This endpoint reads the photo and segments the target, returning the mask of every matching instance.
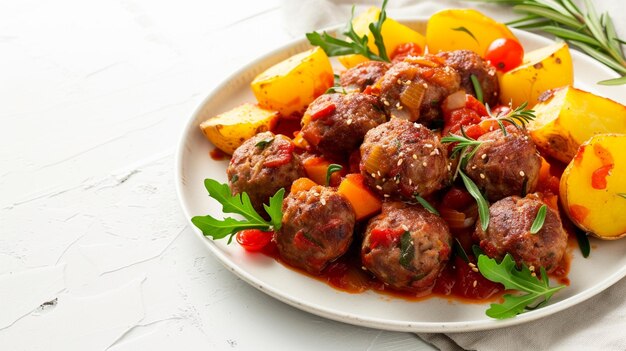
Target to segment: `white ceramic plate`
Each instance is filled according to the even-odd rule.
[[[466,304],[442,298],[432,298],[418,303],[379,294],[372,291],[360,294],[351,294],[337,290],[324,283],[287,268],[265,255],[247,253],[237,244],[227,246],[225,240],[213,241],[203,237],[208,249],[230,270],[256,288],[278,299],[307,312],[335,320],[357,325],[390,330],[420,332],[457,332],[490,329],[519,324],[543,317],[577,304],[597,294],[626,275],[626,240],[607,242],[592,239],[592,253],[588,259],[583,258],[577,249],[573,251],[573,257],[570,275],[571,285],[557,293],[546,307],[525,313],[515,318],[504,320],[494,320],[484,315],[489,304]],[[255,101],[248,84],[255,76],[270,66],[308,48],[307,40],[303,39],[284,46],[247,65],[213,90],[189,121],[185,127],[178,146],[176,172],[176,185],[179,198],[186,217],[208,214],[221,217],[221,206],[208,196],[203,184],[204,178],[212,178],[226,183],[226,161],[213,161],[208,153],[214,148],[203,136],[198,127],[201,121],[232,108],[242,103]],[[606,87],[595,84],[598,80],[616,77],[614,72],[586,56],[572,50],[575,69],[575,86],[626,104],[626,86]],[[528,51],[550,44],[550,40],[527,32],[514,31]],[[425,28],[425,20],[406,20],[402,22],[423,33]],[[192,225],[196,233],[202,237],[202,233]]]

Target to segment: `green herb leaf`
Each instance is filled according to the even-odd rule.
[[[479,245],[474,244],[471,249],[475,257],[477,258],[481,255],[483,255],[485,254],[483,250],[481,249]]]
[[[454,238],[453,249],[456,255],[460,257],[460,258],[464,260],[464,262],[469,263],[470,261],[468,256],[458,238]]]
[[[402,235],[400,240],[401,248],[400,246],[401,252],[399,262],[403,267],[409,270],[413,270],[412,269],[411,263],[414,257],[415,253],[415,249],[413,240],[411,235],[409,231],[405,231]]]
[[[236,195],[232,195],[230,189],[227,184],[222,184],[212,179],[205,179],[204,183],[209,195],[221,204],[223,213],[234,213],[243,216],[245,220],[240,220],[228,217],[221,220],[214,218],[209,215],[203,216],[195,216],[191,219],[192,223],[202,231],[205,236],[209,236],[214,239],[221,239],[230,235],[228,243],[230,243],[234,234],[245,229],[259,229],[268,231],[280,228],[282,217],[282,201],[285,190],[281,188],[274,196],[270,197],[269,206],[264,204],[264,208],[270,217],[272,221],[267,221],[258,214],[252,205],[249,197],[246,192]]]
[[[441,141],[443,143],[457,143],[453,148],[450,158],[455,158],[458,154],[459,158],[459,162],[454,174],[453,179],[456,179],[457,175],[460,171],[464,169],[467,163],[474,155],[478,151],[478,146],[484,142],[482,141],[478,141],[468,136],[465,132],[463,126],[461,126],[461,136],[453,134],[442,138]]]
[[[466,188],[472,197],[476,200],[478,207],[478,212],[482,230],[487,230],[489,223],[490,216],[489,209],[489,205],[486,199],[485,199],[475,183],[466,175],[461,171],[459,171],[459,175],[460,175]]]
[[[326,183],[327,187],[330,183],[330,180],[333,173],[339,171],[341,171],[343,168],[344,167],[338,164],[330,164],[327,169],[326,176]]]
[[[255,146],[261,149],[263,149],[273,142],[274,138],[273,137],[269,137],[258,141],[255,145]]]
[[[387,17],[386,14],[386,6],[388,0],[384,0],[381,7],[381,10],[378,21],[374,24],[375,23],[369,23],[369,28],[375,40],[375,44],[378,50],[380,57],[385,61],[390,62],[385,46],[382,35],[382,27]]]
[[[418,194],[414,194],[415,199],[428,211],[438,216],[440,216],[439,212],[427,201],[419,195]]]
[[[386,18],[386,10],[385,12],[386,1],[384,1],[381,9],[381,13],[378,22],[369,26],[375,39],[375,43],[379,50],[379,54],[376,54],[369,49],[368,44],[368,35],[359,36],[354,30],[352,23],[354,16],[354,7],[353,5],[351,17],[343,33],[349,40],[344,40],[333,37],[326,32],[321,33],[315,32],[305,33],[310,44],[321,47],[328,56],[341,56],[351,54],[356,54],[364,56],[371,60],[388,62],[390,61],[385,50],[380,31],[382,24]]]
[[[543,204],[539,209],[535,219],[532,224],[530,229],[530,233],[534,235],[535,234],[536,234],[540,231],[544,224],[545,219],[547,212],[547,205]]]
[[[332,94],[334,93],[347,94],[347,92],[344,87],[340,86],[334,86],[329,88],[323,93],[326,94]]]
[[[583,257],[586,258],[590,255],[591,248],[588,236],[588,233],[576,227],[575,228],[574,230],[575,232],[579,248]]]
[[[466,28],[462,26],[455,28],[451,28],[452,30],[457,31],[463,32],[467,34],[474,39],[474,40],[478,45],[479,43],[477,39],[471,31],[470,31]]]
[[[624,44],[624,40],[617,37],[612,19],[608,13],[604,13],[599,16],[590,0],[584,0],[586,12],[577,7],[572,0],[476,0],[479,1],[504,5],[513,5],[513,9],[524,14],[522,18],[508,23],[518,28],[535,29],[550,33],[575,45],[590,56],[618,72],[623,76],[626,76],[626,60],[620,44]],[[603,85],[619,85],[626,84],[624,77],[598,82]]]
[[[503,124],[503,122],[509,123],[516,127],[518,130],[525,129],[527,124],[536,118],[536,116],[533,109],[527,109],[528,102],[524,102],[514,109],[505,114],[494,115],[488,105],[485,105],[488,115],[496,120],[505,136],[507,135],[506,129]]]
[[[269,205],[263,204],[264,209],[270,217],[270,223],[274,230],[279,230],[282,225],[282,205],[285,193],[285,189],[281,187],[269,200]]]
[[[477,100],[479,100],[482,104],[483,102],[483,91],[480,83],[478,80],[477,76],[473,74],[471,74],[470,77],[471,80],[473,85],[474,91],[475,91]]]
[[[617,195],[621,197],[626,199],[626,193],[617,193]]]
[[[517,290],[523,294],[515,295],[508,294],[503,296],[504,300],[503,304],[491,304],[490,308],[486,311],[487,315],[493,318],[500,319],[510,318],[522,313],[540,300],[540,304],[545,304],[552,296],[557,291],[566,286],[560,285],[554,287],[550,287],[545,269],[541,268],[541,280],[523,263],[521,270],[518,270],[514,261],[510,254],[506,254],[502,261],[499,264],[496,260],[482,254],[478,258],[478,268],[480,273],[489,280],[494,282],[503,284],[506,290]]]
[[[626,84],[626,76],[623,76],[619,78],[616,78],[600,81],[596,84],[605,85],[622,85]]]

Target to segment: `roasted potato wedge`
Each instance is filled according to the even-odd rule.
[[[575,157],[563,173],[560,183],[560,198],[564,209],[571,220],[582,229],[601,239],[612,240],[626,236],[626,178],[622,175],[626,174],[626,134],[600,134],[593,137],[588,141],[581,145]]]
[[[388,17],[383,24],[381,32],[385,46],[388,55],[391,55],[399,45],[407,43],[416,43],[424,51],[426,43],[426,39],[423,35],[400,23]],[[381,12],[380,8],[372,7],[365,12],[355,18],[352,22],[354,31],[361,36],[368,35],[368,46],[372,52],[378,54],[378,50],[373,36],[369,29],[369,24],[377,22]],[[338,57],[338,60],[344,67],[349,68],[353,67],[360,63],[369,60],[361,55],[352,54]]]
[[[572,61],[567,43],[556,43],[554,44],[525,54],[523,63],[518,67],[499,76],[500,80],[500,99],[503,104],[508,104],[512,102],[514,108],[525,102],[531,107],[535,105],[538,101],[539,96],[548,90],[573,84],[574,77]]]
[[[257,76],[251,83],[252,90],[260,106],[266,109],[278,111],[282,116],[287,117],[295,113],[303,113],[307,106],[317,97],[333,86],[334,80],[333,72],[330,61],[324,51],[319,46],[295,55],[269,68]]]
[[[576,153],[580,145],[594,135],[604,133],[626,133],[626,106],[609,99],[568,86],[553,91],[534,107],[536,119],[529,123],[528,128],[533,139],[542,152],[566,164],[570,162]]]
[[[206,120],[199,125],[200,128],[206,137],[218,148],[226,153],[231,154],[246,140],[252,137],[258,133],[272,129],[278,120],[278,112],[267,110],[255,105],[246,103],[231,110]]]
[[[500,38],[509,38],[519,41],[512,32],[505,25],[494,20],[473,9],[449,9],[440,11],[431,16],[427,25],[426,40],[426,44],[430,53],[437,53],[441,51],[449,51],[463,49],[471,50],[477,53],[481,56],[484,56],[487,49],[494,40]]]

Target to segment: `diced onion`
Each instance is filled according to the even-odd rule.
[[[372,149],[365,159],[364,169],[365,169],[368,175],[375,174],[380,170],[380,165],[383,152],[381,145],[374,145]]]
[[[400,98],[400,102],[407,108],[412,110],[416,110],[420,108],[425,93],[426,87],[422,84],[413,82],[401,93]]]
[[[475,224],[476,217],[468,217],[465,213],[457,211],[452,209],[446,208],[440,208],[439,212],[442,218],[447,222],[448,226],[452,229],[465,229],[470,227]]]
[[[450,111],[465,107],[466,103],[466,94],[464,90],[460,90],[448,96],[444,101],[441,108],[445,111]]]

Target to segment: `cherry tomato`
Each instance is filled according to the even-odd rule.
[[[268,243],[269,244],[272,238],[273,232],[264,231],[257,229],[248,229],[240,231],[236,234],[236,240],[242,247],[248,251],[258,251],[265,247]]]
[[[493,41],[489,46],[485,54],[485,59],[491,62],[492,65],[496,67],[496,69],[502,72],[507,72],[514,68],[518,67],[523,62],[524,51],[522,46],[515,40],[507,38],[500,38]]]
[[[453,186],[444,196],[441,202],[441,205],[458,211],[462,211],[472,204],[473,204],[474,200],[472,196],[466,190],[458,188]]]

